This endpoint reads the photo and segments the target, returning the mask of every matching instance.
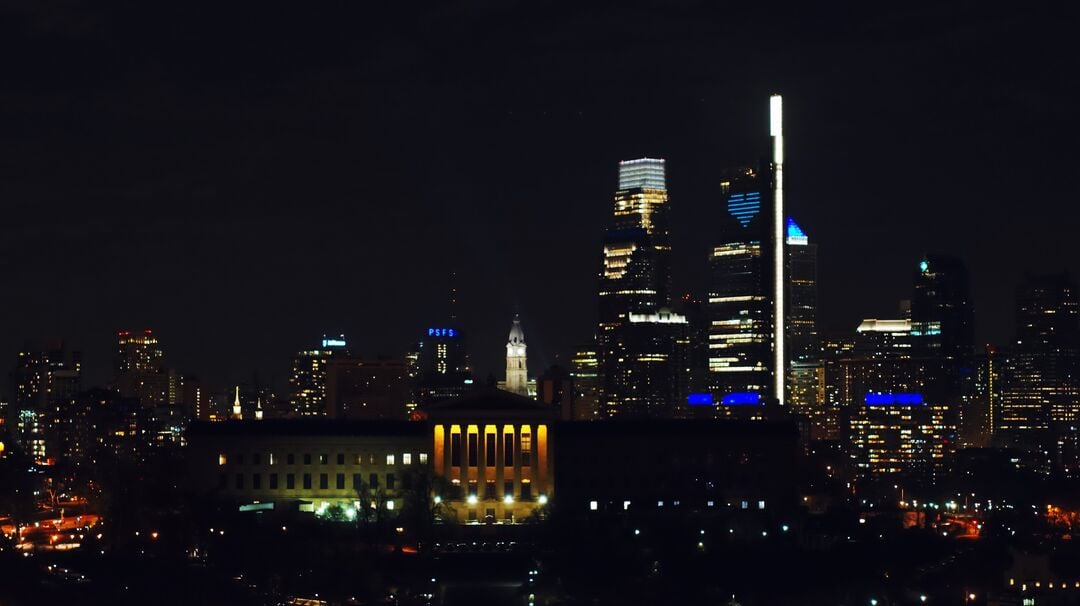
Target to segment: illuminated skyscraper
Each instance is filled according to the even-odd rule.
[[[599,402],[599,385],[597,352],[589,350],[584,350],[575,353],[571,361],[571,376],[574,390],[572,420],[596,420],[600,417]]]
[[[670,303],[670,262],[669,205],[666,184],[664,160],[645,158],[619,162],[619,187],[614,198],[613,220],[604,238],[602,270],[599,277],[599,321],[597,337],[601,403],[602,415],[618,417],[630,395],[629,388],[621,379],[620,365],[632,354],[625,330],[630,323],[630,314],[653,314]]]
[[[817,245],[811,242],[804,232],[792,219],[788,217],[786,230],[787,282],[787,348],[790,364],[788,369],[787,402],[792,411],[808,418],[819,415],[825,402],[824,385],[824,369],[821,359],[821,344],[818,332],[817,315]]]
[[[836,404],[845,409],[843,416],[850,419],[848,438],[852,448],[850,454],[861,475],[868,477],[897,476],[925,480],[941,470],[943,462],[955,444],[955,424],[952,419],[950,403],[943,401],[933,388],[945,362],[939,357],[913,357],[912,321],[905,319],[889,320],[869,319],[862,322],[856,331],[855,344],[848,357],[838,360],[841,371],[839,400]]]
[[[125,398],[137,398],[144,406],[151,407],[178,404],[182,389],[182,379],[175,372],[171,373],[165,366],[164,355],[157,336],[149,329],[138,331],[121,330],[117,334],[117,345],[114,370],[114,386]]]
[[[13,376],[15,383],[15,399],[12,408],[15,440],[22,446],[24,451],[38,459],[55,458],[60,451],[62,416],[65,403],[81,389],[81,353],[67,350],[62,341],[46,342],[42,347],[25,346],[19,353]]]
[[[749,167],[727,171],[720,185],[729,215],[728,223],[718,230],[721,240],[709,254],[710,276],[708,299],[709,332],[708,336],[710,389],[723,414],[736,411],[745,411],[753,416],[749,408],[728,409],[725,405],[759,404],[767,401],[772,389],[772,294],[769,280],[768,231],[767,192],[760,174]]]
[[[709,328],[709,354],[710,389],[720,405],[721,414],[741,411],[741,416],[760,417],[763,412],[745,404],[783,404],[787,397],[789,358],[786,341],[791,330],[786,319],[789,310],[785,295],[788,288],[787,269],[791,262],[786,252],[789,230],[788,220],[784,214],[782,104],[780,95],[770,97],[770,131],[772,154],[761,170],[742,168],[727,172],[720,185],[729,217],[728,224],[719,228],[720,240],[710,253]],[[791,222],[793,237],[805,245],[805,235]],[[797,329],[806,332],[804,312]]]
[[[410,376],[413,383],[413,398],[419,407],[424,407],[434,403],[458,398],[473,390],[474,382],[467,354],[465,336],[457,327],[427,327],[422,339],[418,342],[415,354],[416,362]]]
[[[289,382],[290,386],[289,415],[294,416],[323,416],[327,414],[327,365],[331,359],[348,356],[347,344],[343,334],[332,337],[323,336],[320,348],[301,351],[294,356]]]
[[[1051,451],[1054,440],[1050,433],[1080,423],[1080,305],[1078,301],[1076,284],[1067,273],[1044,275],[1026,275],[1016,294],[1016,338],[1003,366],[1003,388],[1000,417],[996,430],[1001,433],[999,442],[1031,450]]]
[[[115,372],[117,376],[131,372],[141,372],[146,373],[160,371],[163,365],[164,356],[156,335],[151,330],[147,329],[142,331],[131,331],[125,330],[117,333],[117,352],[115,362]]]

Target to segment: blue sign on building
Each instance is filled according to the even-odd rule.
[[[428,328],[427,333],[429,337],[455,337],[457,334],[457,330],[450,328]]]

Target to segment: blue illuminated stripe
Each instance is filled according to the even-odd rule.
[[[729,213],[737,219],[743,227],[747,226],[753,217],[757,215],[761,209],[761,196],[759,192],[731,194],[728,198],[728,202],[727,206]]]
[[[692,406],[705,405],[714,405],[714,400],[711,393],[693,393],[688,395],[687,403]]]
[[[735,392],[724,395],[720,403],[725,406],[738,405],[756,405],[761,403],[761,397],[759,393],[755,392]]]
[[[924,401],[922,395],[918,393],[866,393],[865,400],[866,405],[871,406],[904,405],[923,405]]]

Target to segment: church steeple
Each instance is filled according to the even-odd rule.
[[[507,345],[505,390],[527,396],[528,392],[527,365],[526,344],[519,317],[515,315],[509,335]]]
[[[242,411],[240,398],[239,393],[239,386],[236,386],[235,391],[235,396],[233,406],[232,414],[232,418],[237,419],[242,419]]]

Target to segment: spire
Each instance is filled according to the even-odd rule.
[[[525,346],[525,340],[523,331],[518,314],[515,314],[512,326],[509,333],[508,341],[508,345],[518,345]]]
[[[256,420],[263,420],[263,410],[261,404],[261,396],[257,398],[257,405],[255,415]]]
[[[516,313],[510,330],[506,347],[506,373],[505,390],[527,396],[528,392],[527,363],[526,345],[524,335],[519,316]]]
[[[457,292],[456,283],[456,272],[451,271],[450,276],[449,305],[449,320],[452,328],[456,323]]]
[[[232,417],[235,419],[242,419],[242,411],[239,393],[239,386],[235,386],[235,396],[233,406]]]

